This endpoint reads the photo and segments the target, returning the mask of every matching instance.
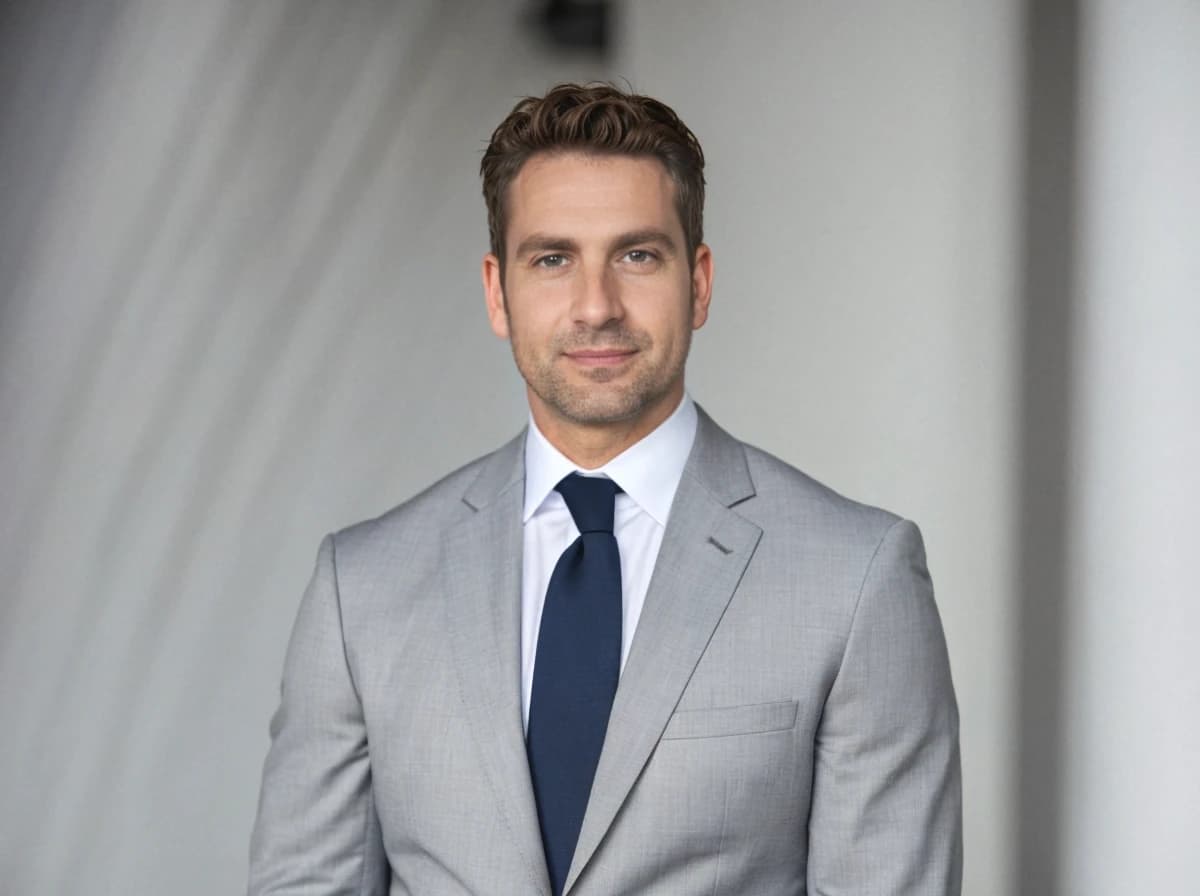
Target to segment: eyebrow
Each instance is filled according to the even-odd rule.
[[[663,231],[654,229],[645,229],[629,232],[621,235],[614,240],[611,247],[613,251],[623,250],[639,244],[657,243],[669,254],[673,255],[678,251],[675,242],[670,235]]]
[[[640,244],[657,243],[670,255],[676,254],[678,250],[675,242],[667,232],[651,228],[626,232],[619,235],[610,242],[609,251],[615,252]],[[514,251],[517,258],[532,252],[567,252],[578,251],[579,247],[578,243],[570,238],[560,237],[539,233],[535,233],[523,240]]]
[[[567,238],[555,237],[545,234],[536,233],[529,236],[518,245],[514,254],[519,257],[532,252],[564,252],[576,250],[579,246],[572,240]]]

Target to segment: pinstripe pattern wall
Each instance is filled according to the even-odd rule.
[[[384,508],[517,430],[524,403],[505,350],[488,332],[476,274],[487,235],[475,169],[491,128],[522,93],[540,92],[558,79],[605,76],[596,65],[550,58],[521,27],[520,4],[425,0],[50,3],[4,8],[5,82],[0,331],[0,555],[3,601],[0,611],[0,890],[7,893],[216,893],[242,888],[248,835],[288,626],[322,532]],[[470,409],[469,418],[429,410],[442,406]]]

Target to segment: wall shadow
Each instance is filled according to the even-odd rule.
[[[1024,160],[1022,210],[1020,418],[1018,422],[1017,601],[1017,750],[1015,776],[1018,788],[1013,841],[1016,847],[1015,891],[1023,896],[1054,894],[1059,888],[1063,801],[1065,681],[1064,656],[1069,619],[1066,602],[1071,430],[1072,336],[1077,233],[1077,160],[1079,92],[1079,10],[1076,0],[1025,0]]]

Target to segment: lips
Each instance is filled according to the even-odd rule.
[[[615,349],[585,349],[566,352],[566,356],[578,364],[591,367],[616,366],[628,360],[637,352],[633,349]]]

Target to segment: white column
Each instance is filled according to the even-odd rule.
[[[1066,663],[1062,892],[1072,894],[1191,893],[1200,879],[1200,481],[1200,5],[1192,0],[1099,0],[1084,6],[1082,20],[1080,151],[1080,233],[1075,410]]]

